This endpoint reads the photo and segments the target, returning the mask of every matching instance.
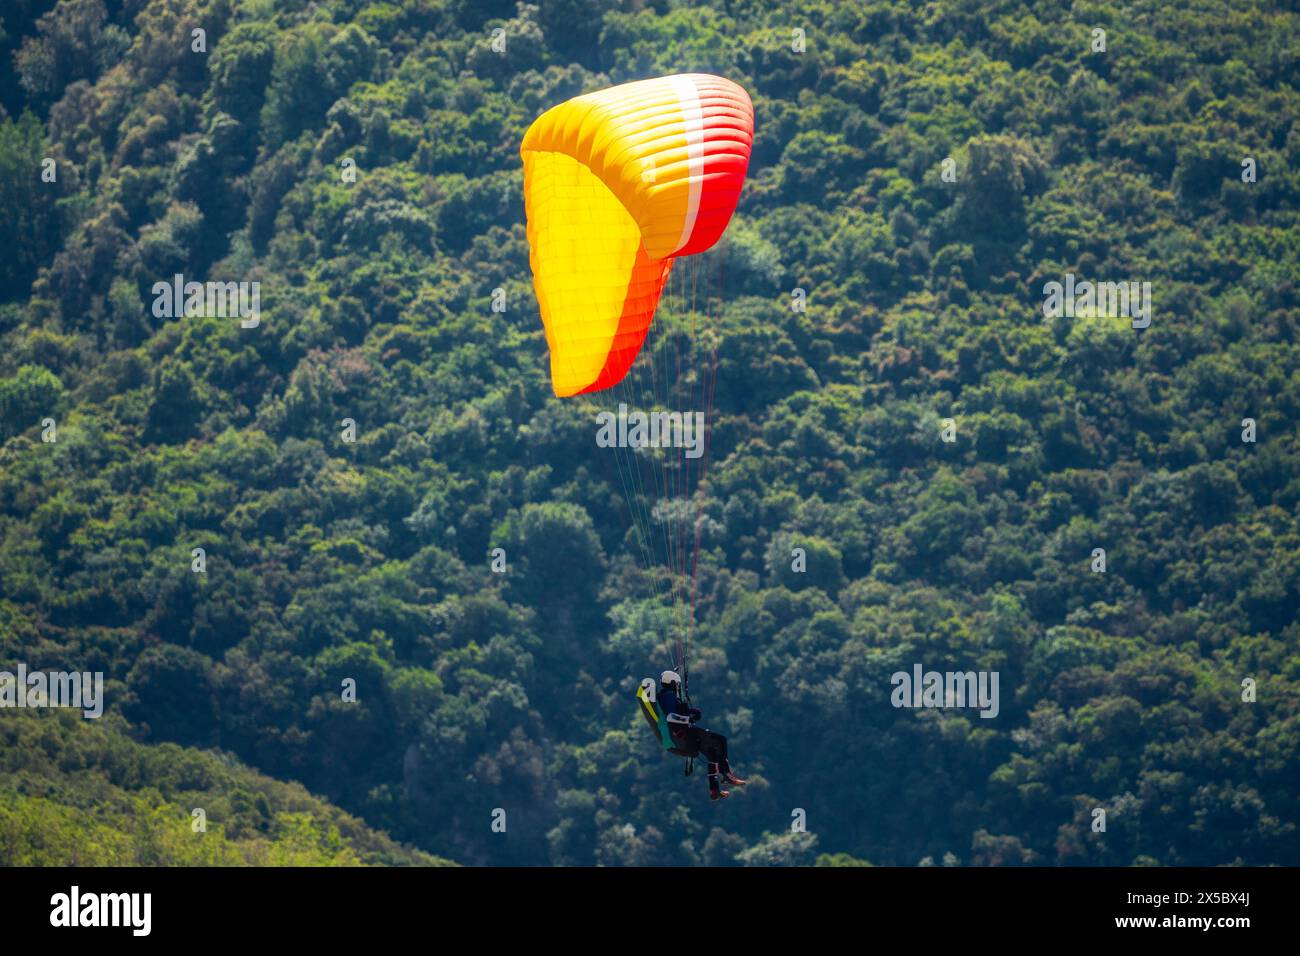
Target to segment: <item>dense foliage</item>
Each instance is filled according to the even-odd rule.
[[[102,866],[249,865],[300,866],[435,865],[447,862],[397,844],[294,784],[282,783],[240,767],[229,755],[201,753],[169,743],[152,746],[135,742],[123,733],[117,717],[94,725],[66,712],[48,716],[28,713],[8,716],[0,728],[0,860],[9,865],[98,865]]]
[[[276,791],[191,748],[215,748],[276,779],[294,781],[404,843],[469,864],[877,864],[1300,864],[1300,300],[1299,17],[1278,4],[1002,0],[937,2],[485,0],[33,0],[4,6],[0,95],[0,665],[105,671],[111,732],[86,721],[1,715],[0,860],[61,863],[87,859],[74,818],[94,807],[96,841],[141,861],[200,861],[171,842],[132,843],[139,820],[186,822],[192,790],[212,795],[225,860],[269,861],[253,833],[279,833],[296,861],[340,862],[316,811],[251,796]],[[695,70],[730,76],[753,94],[758,122],[749,184],[724,245],[697,264],[718,365],[710,467],[696,503],[703,517],[691,691],[752,785],[719,807],[658,751],[633,707],[636,680],[661,668],[671,620],[638,561],[618,472],[594,441],[593,404],[552,398],[528,263],[517,144],[536,114],[571,95],[628,79]],[[1000,672],[1000,715],[891,707],[891,673],[925,668]],[[1066,275],[1152,283],[1151,327],[1112,317],[1044,319],[1042,287]],[[155,318],[152,286],[173,276],[261,282],[261,325],[220,317]],[[62,747],[102,770],[75,774],[58,763]],[[510,570],[493,574],[488,553],[500,546]]]

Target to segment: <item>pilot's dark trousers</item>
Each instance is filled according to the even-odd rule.
[[[724,772],[730,769],[727,763],[727,737],[703,728],[691,727],[688,733],[696,749],[711,763],[720,764]]]

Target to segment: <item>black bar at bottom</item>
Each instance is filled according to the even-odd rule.
[[[236,869],[0,869],[0,919],[10,940],[78,933],[81,944],[97,937],[130,945],[151,940],[208,945],[276,941],[336,943],[401,933],[449,946],[463,934],[498,945],[512,938],[533,946],[584,937],[593,945],[633,935],[655,936],[677,920],[697,924],[703,915],[734,944],[761,944],[767,932],[812,930],[818,940],[835,931],[872,943],[885,939],[1015,941],[1051,931],[1053,938],[1187,939],[1191,933],[1229,945],[1261,931],[1276,933],[1290,923],[1291,869],[1231,868],[1198,869],[886,868],[782,869]],[[116,914],[120,926],[71,926],[72,922],[111,921]],[[119,894],[148,894],[148,934],[144,936],[144,897]]]

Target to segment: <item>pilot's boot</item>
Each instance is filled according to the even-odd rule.
[[[740,786],[745,786],[747,781],[738,777],[732,770],[728,762],[725,758],[721,763],[721,768],[725,781],[733,785]]]
[[[730,792],[721,789],[719,767],[718,763],[709,763],[708,781],[710,793],[710,799],[715,800],[724,799],[730,796]]]

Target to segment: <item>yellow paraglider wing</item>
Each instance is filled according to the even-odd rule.
[[[753,115],[748,95],[731,81],[698,73],[632,83],[575,98],[546,112],[531,125],[522,145],[530,262],[550,352],[553,390],[562,397],[610,387],[623,378],[643,343],[674,257],[702,251],[713,244],[725,229],[740,193],[752,143]]]

